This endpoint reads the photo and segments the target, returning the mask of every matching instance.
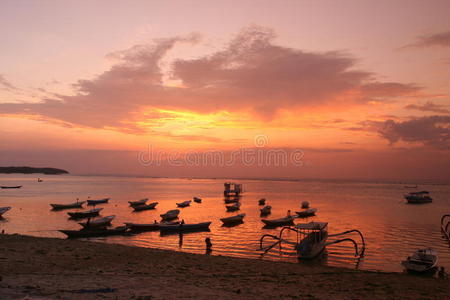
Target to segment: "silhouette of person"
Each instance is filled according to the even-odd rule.
[[[212,243],[210,238],[208,236],[206,239],[205,237],[206,250],[206,254],[210,254],[212,251]]]

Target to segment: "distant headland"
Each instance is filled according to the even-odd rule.
[[[65,170],[61,169],[53,168],[45,168],[25,167],[0,167],[0,174],[7,174],[16,173],[29,174],[38,173],[50,175],[55,175],[68,174],[69,172]]]

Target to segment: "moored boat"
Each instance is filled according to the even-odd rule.
[[[407,201],[408,203],[415,204],[429,203],[432,202],[432,198],[429,196],[429,192],[427,191],[421,191],[419,192],[413,192],[406,195],[404,197]]]
[[[1,219],[2,215],[11,209],[11,207],[7,206],[9,207],[0,207],[0,217]]]
[[[18,189],[22,187],[22,185],[18,185],[20,186],[1,186],[0,188],[3,189]]]
[[[315,208],[309,208],[302,211],[296,211],[297,217],[301,218],[305,218],[310,216],[314,216],[317,211],[317,209]]]
[[[180,203],[176,203],[177,206],[181,208],[183,208],[189,206],[190,206],[191,200],[188,200]]]
[[[287,225],[293,225],[294,217],[290,216],[287,216],[287,217],[269,220],[265,219],[261,219],[262,222],[267,226],[271,227],[275,227]]]
[[[219,219],[223,222],[224,226],[225,225],[231,224],[242,223],[244,218],[246,214],[244,213],[233,216]]]
[[[420,249],[413,253],[412,256],[408,257],[407,260],[401,262],[407,271],[421,273],[429,271],[433,269],[437,266],[438,258],[437,252],[435,250],[428,248],[424,249]]]
[[[97,237],[103,236],[118,235],[125,234],[127,230],[127,226],[121,226],[114,228],[110,229],[104,228],[89,229],[73,230],[59,230],[60,232],[65,234],[69,238],[76,238]]]
[[[258,205],[265,205],[266,199],[264,198],[260,198],[262,199],[258,200]]]
[[[239,202],[240,198],[238,197],[234,197],[230,198],[225,198],[224,200],[225,204],[227,204]]]
[[[131,231],[136,232],[150,231],[159,230],[161,224],[170,225],[175,225],[180,223],[178,222],[163,222],[159,223],[155,221],[154,223],[147,223],[149,224],[141,223],[132,223],[128,222],[124,223]]]
[[[133,206],[134,211],[141,211],[146,210],[155,209],[156,205],[157,207],[158,202],[152,202],[154,203],[140,205],[136,206]]]
[[[51,205],[53,209],[57,210],[73,208],[81,208],[85,201],[77,201],[77,202],[65,204],[50,204],[50,207]]]
[[[309,208],[310,203],[307,201],[302,201],[301,206],[302,209],[306,209]]]
[[[111,215],[102,218],[91,220],[90,219],[86,222],[81,222],[79,223],[82,227],[87,228],[96,228],[109,226],[114,218],[115,218],[115,215]]]
[[[110,198],[104,198],[102,199],[88,199],[87,202],[88,205],[94,205],[108,203],[108,200],[109,202]]]
[[[197,197],[193,197],[193,201],[197,203],[201,203],[202,201],[202,199]]]
[[[270,214],[271,212],[271,208],[273,208],[269,205],[266,206],[264,206],[261,210],[260,208],[260,212],[261,216],[266,216]]]
[[[325,248],[328,236],[328,222],[311,222],[309,223],[304,223],[296,225],[295,227],[299,234],[301,234],[303,238],[300,241],[296,246],[297,254],[299,259],[310,259],[314,258],[320,254]]]
[[[161,231],[170,232],[181,232],[188,231],[205,230],[209,229],[209,227],[212,222],[204,222],[200,223],[186,224],[179,223],[181,224],[171,225],[162,224],[160,225],[160,229]]]
[[[175,210],[170,210],[165,213],[160,215],[162,219],[166,221],[171,220],[178,218],[180,211],[179,209],[173,209]]]
[[[237,202],[232,205],[227,205],[226,207],[227,211],[231,212],[236,211],[240,209],[241,203],[239,202]]]
[[[128,201],[128,202],[130,205],[132,207],[140,205],[146,204],[146,203],[149,199],[147,198],[143,198],[145,199],[141,199],[136,201]]]
[[[96,208],[91,210],[78,212],[68,212],[67,214],[72,218],[85,218],[97,216],[99,215],[99,212],[104,208]]]

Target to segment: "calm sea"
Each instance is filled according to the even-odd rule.
[[[89,240],[198,253],[205,253],[204,238],[210,237],[213,244],[213,255],[222,255],[260,259],[259,240],[262,234],[277,234],[280,229],[264,229],[259,213],[258,199],[265,197],[273,209],[269,219],[284,217],[288,209],[295,211],[299,209],[301,201],[308,200],[318,211],[317,216],[295,222],[322,221],[328,222],[330,235],[355,228],[362,232],[366,240],[366,256],[360,260],[354,257],[354,248],[348,243],[328,246],[326,252],[313,262],[299,262],[386,271],[403,271],[399,262],[420,247],[431,247],[438,251],[441,265],[450,270],[450,250],[440,231],[440,217],[444,214],[450,214],[450,185],[420,185],[418,189],[430,191],[434,201],[424,205],[407,205],[403,199],[403,194],[409,191],[402,184],[329,181],[293,181],[239,180],[243,185],[245,192],[241,200],[241,212],[246,213],[245,222],[237,227],[222,227],[221,218],[235,214],[227,212],[223,199],[223,179],[182,179],[82,176],[40,176],[44,181],[38,184],[36,175],[0,175],[0,185],[23,185],[22,189],[12,190],[0,189],[0,206],[13,206],[0,222],[0,228],[8,233],[17,233],[38,236],[65,238],[57,229],[79,229],[77,222],[68,219],[67,211],[51,211],[49,204],[73,202],[78,199],[111,197],[110,204],[96,206],[104,208],[101,215],[117,215],[112,225],[121,226],[124,222],[147,223],[159,220],[159,215],[170,209],[176,208],[176,202],[191,200],[193,196],[202,197],[203,204],[192,203],[190,207],[181,209],[180,217],[187,223],[212,221],[210,232],[184,234],[181,246],[179,235],[160,236],[160,232],[148,232],[135,235],[94,238]],[[148,198],[159,203],[155,210],[133,212],[127,201]],[[280,255],[278,251],[269,252],[263,259],[298,262],[293,252],[287,244]],[[351,235],[355,240],[359,241],[358,235]]]

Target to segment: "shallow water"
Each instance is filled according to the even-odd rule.
[[[351,229],[360,229],[366,240],[366,255],[361,259],[354,258],[354,247],[348,243],[330,245],[322,256],[312,262],[299,262],[311,264],[323,264],[353,268],[389,271],[403,271],[400,262],[418,248],[431,247],[439,252],[440,265],[450,269],[450,248],[440,232],[440,217],[444,214],[450,214],[450,185],[419,185],[420,189],[430,190],[434,203],[422,205],[407,205],[402,199],[402,195],[408,191],[402,184],[331,181],[292,181],[240,180],[245,192],[241,200],[242,205],[239,213],[246,213],[245,222],[235,227],[223,227],[220,218],[237,214],[226,212],[223,196],[223,179],[180,179],[82,176],[39,176],[45,180],[38,184],[36,175],[0,175],[0,185],[23,185],[22,189],[12,190],[0,189],[0,206],[13,206],[12,210],[6,213],[0,223],[0,229],[10,233],[18,233],[39,236],[65,238],[57,229],[80,229],[76,221],[68,219],[67,211],[51,211],[49,203],[72,203],[77,199],[112,197],[110,203],[96,206],[104,208],[101,215],[116,215],[113,225],[120,226],[124,222],[147,223],[159,220],[159,214],[176,207],[175,203],[191,199],[194,195],[203,198],[202,204],[192,203],[190,207],[182,208],[180,216],[187,223],[212,221],[210,232],[184,234],[181,247],[179,235],[160,236],[160,232],[148,232],[135,235],[89,239],[99,241],[146,247],[152,247],[198,253],[205,253],[204,239],[209,236],[213,243],[213,254],[239,257],[260,258],[259,241],[262,234],[277,234],[280,229],[263,229],[257,200],[264,197],[273,208],[269,219],[283,217],[289,208],[293,212],[299,209],[300,202],[306,200],[318,211],[317,216],[295,222],[328,221],[330,234],[342,232]],[[277,247],[262,258],[298,262],[290,245],[283,245],[282,255]],[[127,201],[148,198],[159,203],[155,210],[133,212]],[[295,235],[287,233],[286,236],[295,240]],[[355,240],[359,241],[358,235],[351,235]]]

